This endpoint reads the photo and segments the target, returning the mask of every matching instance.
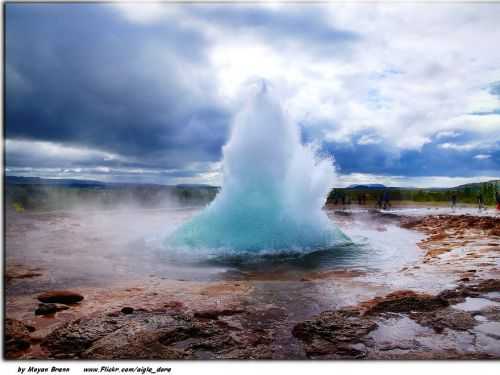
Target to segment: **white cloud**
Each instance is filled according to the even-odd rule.
[[[438,132],[435,136],[436,139],[449,138],[455,138],[461,135],[462,133],[454,131],[440,131],[442,132]]]
[[[474,159],[481,160],[483,160],[491,158],[491,155],[487,154],[478,154],[474,156]]]
[[[369,132],[370,136],[364,135],[358,140],[359,144],[383,143],[396,155],[402,150],[419,150],[433,139],[452,138],[465,132],[476,133],[478,139],[500,138],[500,115],[473,116],[469,114],[476,112],[489,112],[500,107],[500,99],[489,91],[490,82],[500,81],[500,48],[491,48],[500,38],[498,23],[499,4],[402,4],[332,3],[318,8],[331,27],[360,34],[356,41],[339,44],[325,40],[317,40],[317,51],[325,50],[324,54],[308,52],[300,42],[275,43],[274,34],[261,32],[258,21],[254,28],[234,28],[208,20],[191,12],[189,6],[134,5],[118,4],[120,11],[132,22],[168,22],[174,13],[177,21],[201,31],[212,41],[209,69],[216,79],[217,93],[228,106],[237,106],[242,87],[261,78],[269,80],[280,97],[292,120],[307,126],[321,126],[326,140],[349,143],[355,135]],[[286,16],[287,7],[271,7],[264,5],[252,5],[271,10],[275,16]],[[333,43],[335,53],[326,48],[328,43]],[[312,5],[303,4],[304,8],[313,9]]]
[[[378,138],[371,135],[363,135],[358,139],[357,143],[360,145],[364,145],[377,144],[381,143],[381,139]]]
[[[448,149],[458,151],[470,151],[479,147],[479,143],[471,143],[459,144],[447,142],[442,144],[441,144],[437,147],[439,147],[443,149]]]
[[[178,8],[173,4],[167,4],[159,2],[146,2],[142,3],[124,2],[116,2],[111,5],[117,8],[123,15],[127,19],[132,22],[142,24],[149,24],[163,21],[167,17],[173,17],[178,15]]]
[[[8,160],[10,156],[21,156],[26,155],[33,159],[55,159],[67,162],[88,160],[92,159],[111,160],[123,160],[123,158],[119,155],[99,150],[81,147],[71,146],[50,142],[42,141],[20,140],[7,139],[5,142],[5,147]]]

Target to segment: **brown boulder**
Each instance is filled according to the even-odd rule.
[[[346,310],[338,310],[336,311],[326,311],[310,320],[307,320],[294,326],[292,334],[299,339],[304,342],[304,350],[309,358],[323,357],[332,358],[361,358],[365,356],[367,352],[357,347],[368,333],[377,328],[377,324],[369,318],[361,316],[356,311]]]
[[[22,355],[23,351],[27,350],[31,346],[30,342],[30,338],[29,334],[34,330],[33,327],[26,325],[18,320],[7,318],[5,321],[4,331],[5,345],[5,358],[16,358]]]
[[[377,297],[371,300],[362,303],[361,306],[364,311],[364,315],[367,315],[384,312],[400,312],[423,311],[430,311],[448,306],[449,302],[440,296],[434,296],[427,294],[419,293],[409,290],[404,290],[391,293],[383,297]]]
[[[476,322],[472,315],[470,313],[450,308],[430,312],[416,313],[411,313],[410,317],[421,325],[430,327],[437,333],[442,333],[445,328],[456,330],[465,331],[473,328]]]
[[[469,289],[475,292],[489,292],[500,291],[500,280],[498,279],[487,279],[482,281],[475,285],[469,286]]]
[[[76,292],[65,290],[60,290],[58,291],[51,291],[38,295],[38,300],[45,303],[57,303],[70,304],[79,302],[85,298]]]

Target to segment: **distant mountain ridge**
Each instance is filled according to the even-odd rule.
[[[382,184],[352,184],[354,185],[350,185],[346,188],[351,189],[381,189],[386,188],[386,186]]]
[[[377,201],[382,196],[388,192],[390,200],[399,201],[430,202],[445,202],[450,200],[453,194],[456,196],[459,202],[472,204],[477,203],[478,196],[482,194],[485,204],[492,205],[496,203],[496,192],[500,190],[500,180],[489,180],[491,181],[465,184],[453,187],[445,187],[441,188],[437,187],[430,188],[390,187],[380,184],[374,184],[352,185],[346,188],[333,188],[327,198],[327,203],[335,203],[347,198],[347,201],[359,199],[362,197],[372,201]]]
[[[93,180],[66,179],[31,177],[13,176],[5,176],[5,180],[6,184],[17,185],[41,185],[52,186],[75,187],[98,187],[102,188],[107,187],[145,187],[149,186],[160,187],[167,187],[171,188],[174,187],[182,189],[204,189],[217,188],[216,186],[205,184],[183,184],[171,185],[147,183],[131,183],[109,182],[105,182]]]
[[[103,187],[107,184],[102,182],[91,180],[65,179],[48,179],[37,177],[6,176],[4,181],[8,184],[17,185],[23,185],[27,184],[34,185],[50,185],[82,187],[93,187],[91,186],[99,187]]]

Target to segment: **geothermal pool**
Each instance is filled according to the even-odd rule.
[[[354,242],[340,245],[306,254],[293,253],[240,255],[236,252],[221,253],[200,249],[195,252],[164,245],[164,233],[171,233],[197,215],[202,208],[179,209],[102,211],[96,212],[10,213],[7,222],[7,264],[20,263],[47,269],[47,277],[35,286],[21,280],[16,285],[14,289],[22,290],[24,285],[41,289],[63,286],[104,285],[111,282],[152,277],[175,280],[221,280],[244,276],[248,273],[264,278],[277,275],[284,279],[299,279],[310,272],[338,269],[360,270],[371,272],[392,272],[417,260],[422,255],[415,245],[423,236],[414,231],[401,228],[394,222],[373,216],[366,211],[349,216],[337,215],[329,211],[331,223],[336,223]]]

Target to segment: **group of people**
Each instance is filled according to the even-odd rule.
[[[392,207],[390,200],[390,196],[388,191],[385,191],[377,197],[376,207],[380,209],[387,209]],[[347,194],[340,192],[336,192],[333,198],[334,205],[342,204],[342,206],[351,205],[352,201],[351,197]],[[357,194],[357,201],[358,205],[367,205],[367,194],[363,193]]]
[[[479,192],[476,199],[477,201],[479,211],[480,210],[485,210],[486,208],[485,202],[483,194]],[[451,195],[451,208],[456,208],[457,202],[458,200],[456,192]],[[499,212],[500,210],[500,192],[496,190],[495,194],[496,208]]]
[[[385,190],[383,193],[377,196],[376,204],[376,208],[381,209],[388,209],[392,207],[390,200],[389,190]],[[336,205],[340,203],[344,206],[351,205],[352,201],[350,196],[348,194],[336,192],[334,198],[334,204]],[[485,200],[483,194],[484,193],[479,192],[477,196],[477,204],[479,210],[486,210]],[[358,205],[366,205],[367,200],[367,196],[364,192],[357,195],[357,199]],[[458,200],[458,196],[456,192],[453,192],[450,198],[451,208],[454,209],[457,207]],[[500,212],[500,192],[496,190],[495,194],[496,208]]]
[[[386,210],[387,209],[392,207],[390,200],[389,192],[388,191],[384,191],[383,194],[379,195],[377,199],[377,205],[376,203],[377,208]]]

